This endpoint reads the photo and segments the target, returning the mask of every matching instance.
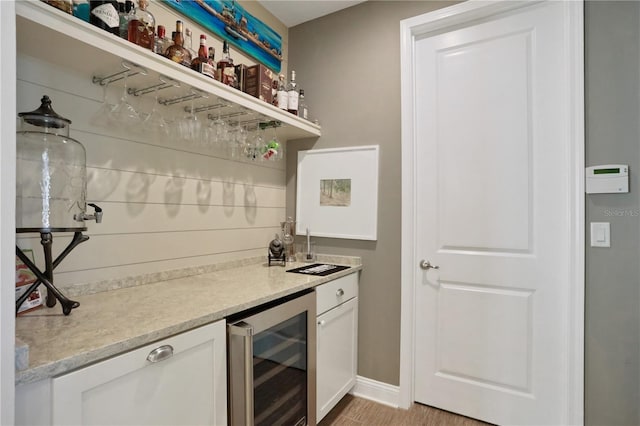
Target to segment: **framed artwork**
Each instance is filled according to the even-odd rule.
[[[379,146],[369,146],[299,151],[297,168],[296,233],[303,236],[309,228],[310,235],[322,237],[367,240],[377,240],[378,163]]]
[[[251,15],[241,6],[233,0],[161,0],[167,5],[184,16],[192,20],[223,39],[227,40],[231,45],[252,57],[277,73],[280,72],[282,59],[282,43],[281,36],[261,21]]]

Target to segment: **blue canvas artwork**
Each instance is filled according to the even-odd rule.
[[[251,15],[233,0],[162,0],[181,14],[196,22],[208,30],[226,40],[233,46],[247,54],[277,73],[280,71],[282,58],[281,45],[281,36],[262,22]]]

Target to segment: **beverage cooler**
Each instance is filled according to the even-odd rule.
[[[299,426],[316,424],[316,354],[315,293],[310,291],[303,294],[297,294],[276,304],[268,304],[232,317],[228,321],[229,412],[231,425],[268,425]]]

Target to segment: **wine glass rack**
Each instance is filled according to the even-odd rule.
[[[212,115],[218,118],[232,119],[242,123],[278,123],[280,138],[287,140],[322,136],[320,126],[289,113],[229,86],[221,83],[80,20],[43,2],[33,1],[16,2],[18,51],[70,69],[100,85],[108,85],[128,77],[128,94],[139,96],[162,90],[162,97],[158,98],[158,103],[165,106],[174,105],[189,101],[193,103],[193,111],[186,106],[188,112],[199,113],[209,111],[221,112]]]

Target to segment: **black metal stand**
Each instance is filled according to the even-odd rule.
[[[52,258],[52,249],[53,237],[51,232],[40,232],[41,236],[41,243],[43,247],[45,259],[45,272],[40,271],[36,265],[26,256],[20,248],[16,246],[16,254],[25,265],[35,274],[37,279],[16,302],[16,315],[19,308],[33,291],[42,283],[47,287],[48,291],[46,306],[53,307],[56,303],[56,299],[60,301],[64,315],[69,315],[71,310],[79,306],[79,302],[75,301],[69,299],[56,288],[53,283],[53,271],[68,254],[77,246],[83,242],[87,241],[90,237],[82,235],[82,232],[76,231],[72,240],[54,261]]]

